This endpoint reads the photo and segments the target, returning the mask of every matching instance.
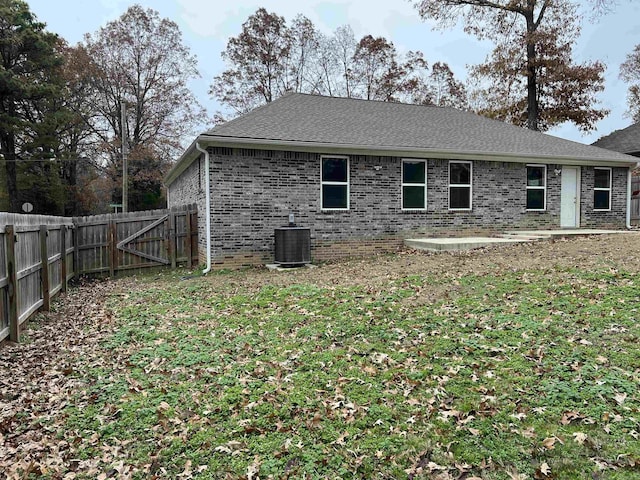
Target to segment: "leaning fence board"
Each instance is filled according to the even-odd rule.
[[[18,342],[22,325],[40,309],[48,309],[52,297],[67,290],[67,282],[76,276],[88,274],[105,274],[116,275],[120,271],[133,271],[156,267],[174,266],[178,262],[191,268],[197,257],[197,209],[194,204],[170,209],[71,218],[36,215],[11,214],[0,212],[0,341],[8,338]]]

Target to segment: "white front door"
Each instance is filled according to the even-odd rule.
[[[561,213],[560,226],[563,228],[575,228],[579,227],[580,209],[580,191],[579,187],[580,181],[580,167],[567,166],[563,166],[561,176]]]

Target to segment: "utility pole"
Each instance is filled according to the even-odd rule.
[[[121,100],[121,144],[122,152],[123,172],[122,176],[123,180],[122,189],[122,212],[124,213],[128,212],[128,170],[126,136],[126,104],[124,100]]]

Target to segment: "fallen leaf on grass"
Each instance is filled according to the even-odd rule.
[[[527,475],[519,473],[514,469],[513,469],[509,471],[505,471],[511,480],[525,480],[528,478]]]
[[[185,463],[185,467],[183,472],[182,473],[178,475],[178,477],[183,478],[191,478],[192,474],[192,470],[191,465],[192,467],[192,461],[188,459]]]
[[[620,405],[622,405],[625,401],[627,397],[627,394],[625,393],[617,393],[614,397],[615,401]]]
[[[349,432],[347,431],[346,431],[337,438],[333,443],[339,445],[344,446],[346,443],[345,439],[349,436]]]
[[[247,480],[252,480],[256,479],[260,469],[261,462],[259,457],[255,455],[253,462],[248,466],[247,471]]]
[[[447,470],[447,467],[443,466],[440,465],[432,461],[431,461],[427,464],[427,468],[428,468],[430,472],[438,471],[442,471]]]
[[[585,417],[578,412],[572,411],[568,411],[564,413],[560,422],[563,425],[568,425],[573,421],[583,418]]]
[[[540,465],[539,470],[543,475],[547,476],[551,473],[551,469],[549,466],[546,462],[544,462]]]
[[[587,435],[585,433],[581,432],[575,432],[574,434],[573,432],[574,441],[579,444],[581,445],[584,444],[585,440],[587,439]]]

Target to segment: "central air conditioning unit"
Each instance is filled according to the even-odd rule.
[[[275,229],[274,235],[275,237],[275,263],[285,267],[294,267],[311,263],[310,234],[310,228],[297,226],[295,224],[293,214],[289,215],[289,224]]]

